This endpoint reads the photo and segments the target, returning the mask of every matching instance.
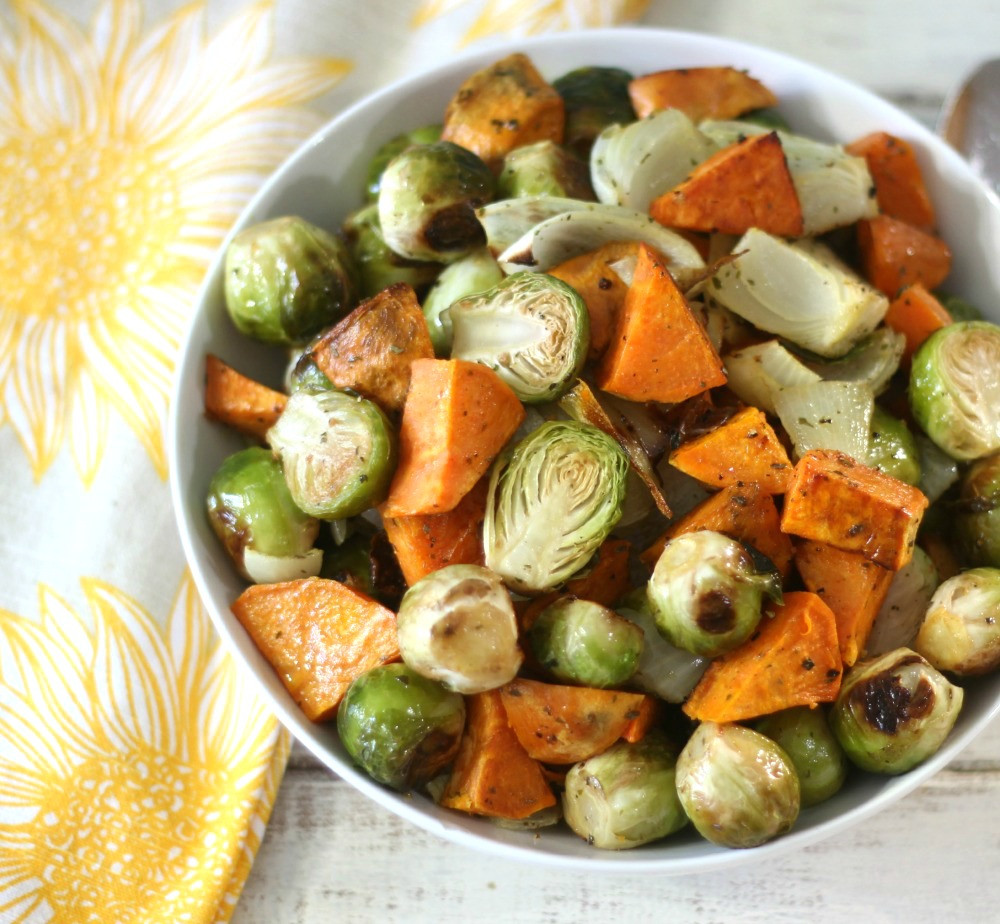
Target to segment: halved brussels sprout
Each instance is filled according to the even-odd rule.
[[[639,627],[606,607],[591,601],[564,596],[549,605],[537,616],[526,635],[535,659],[557,679],[594,688],[612,688],[624,685],[634,674],[642,654],[644,635]]]
[[[224,297],[229,316],[240,332],[264,342],[287,345],[300,344],[347,313],[357,301],[356,271],[346,243],[338,237],[298,217],[286,216],[255,224],[238,233],[228,245],[225,256]]]
[[[962,572],[947,579],[935,591],[916,637],[914,648],[936,668],[960,676],[969,676],[989,672],[1000,666],[1000,569],[993,567],[981,567]]]
[[[1000,450],[1000,327],[985,321],[956,322],[936,331],[916,351],[912,362],[909,391],[911,407],[915,418],[930,438],[943,450],[955,459],[966,461],[978,459]]]
[[[975,565],[1000,567],[1000,452],[979,460],[969,467],[962,478],[960,493],[955,506],[954,523],[955,535],[965,560]]]
[[[930,600],[939,583],[938,572],[931,557],[919,546],[915,546],[910,561],[894,574],[887,594],[874,621],[865,646],[865,653],[868,658],[879,656],[900,648],[911,647]]]
[[[432,144],[440,140],[442,125],[434,124],[417,128],[397,135],[382,144],[376,151],[369,164],[366,179],[366,191],[368,199],[374,202],[378,197],[383,172],[390,161],[404,150],[412,145]]]
[[[389,248],[383,237],[379,223],[377,205],[373,203],[351,214],[345,221],[343,227],[359,277],[361,297],[371,297],[390,285],[397,283],[406,283],[418,290],[432,283],[436,278],[441,269],[440,264],[406,259]]]
[[[511,273],[526,269],[543,272],[571,258],[613,241],[636,240],[646,243],[662,254],[670,271],[681,288],[685,289],[689,281],[704,268],[704,262],[694,245],[676,232],[662,226],[647,214],[633,209],[597,203],[585,203],[583,207],[548,218],[533,227],[498,256],[498,261],[505,272]]]
[[[340,519],[356,515],[380,503],[386,496],[396,463],[396,440],[393,428],[377,405],[366,399],[337,390],[314,392],[300,390],[291,395],[279,419],[268,432],[268,441],[281,462],[292,497],[298,506],[311,515],[325,519]]]
[[[504,274],[487,248],[480,248],[450,264],[442,270],[424,300],[422,307],[433,346],[438,357],[445,358],[450,355],[453,334],[451,320],[446,310],[459,299],[490,289],[503,280]]]
[[[447,766],[457,754],[465,721],[464,699],[460,694],[446,690],[442,685],[421,675],[405,664],[394,663],[377,667],[359,677],[351,683],[337,710],[337,730],[341,741],[352,760],[377,781],[401,791],[427,782]]]
[[[452,327],[452,358],[477,362],[490,367],[506,382],[523,403],[536,403],[555,400],[568,389],[585,362],[589,345],[589,316],[585,302],[574,289],[559,279],[545,274],[522,272],[505,278],[490,290],[455,301],[446,311]]]
[[[908,648],[899,648],[875,659],[856,664],[846,672],[839,695],[830,714],[831,727],[852,763],[871,772],[891,775],[906,772],[937,752],[957,720],[963,701],[963,689],[952,684],[924,658]]]
[[[424,676],[440,681],[449,689],[465,694],[479,693],[500,687],[514,678],[524,658],[518,646],[518,628],[511,598],[499,577],[488,569],[477,565],[461,564],[447,566],[429,574],[411,586],[402,599],[397,618],[399,648],[404,662]]]
[[[911,485],[918,485],[921,477],[919,450],[915,439],[905,422],[893,416],[875,404],[871,418],[871,430],[868,446],[867,464]]]
[[[551,590],[584,566],[620,519],[628,469],[627,457],[615,441],[597,428],[574,421],[549,421],[538,427],[495,463],[490,476],[489,494],[483,530],[485,564],[500,575],[511,589],[531,594]]]
[[[960,296],[951,294],[935,293],[938,299],[948,312],[953,321],[966,321],[983,320],[983,314],[979,308]]]
[[[556,79],[552,85],[564,100],[565,116],[564,138],[566,143],[585,154],[592,142],[608,124],[633,122],[635,116],[628,90],[632,75],[623,69],[597,66],[590,66],[573,70]]]
[[[655,112],[640,121],[624,125],[613,125],[604,130],[595,141],[590,154],[591,183],[601,203],[623,206],[646,212],[654,198],[682,182],[694,167],[709,157],[716,148],[681,109],[663,109]]]
[[[777,602],[781,601],[781,579],[776,571],[758,571],[750,554],[740,542],[713,530],[700,530],[679,535],[668,541],[658,559],[646,588],[649,605],[658,629],[672,644],[703,657],[714,657],[738,646],[754,632],[761,618],[764,594]]]
[[[477,155],[451,142],[441,141],[432,144],[411,146],[405,149],[391,161],[383,172],[378,197],[379,220],[384,240],[393,251],[408,259],[444,262],[451,262],[485,243],[485,235],[474,211],[494,197],[495,182],[492,172]]]
[[[290,393],[301,391],[317,392],[333,390],[335,387],[328,377],[319,367],[308,346],[304,352],[295,357],[286,375],[286,390]]]
[[[882,320],[888,308],[888,300],[843,263],[822,243],[806,239],[788,242],[752,227],[733,247],[740,256],[719,268],[712,280],[711,295],[735,313],[756,326],[822,356],[831,358],[841,356],[870,334]]]
[[[800,457],[810,450],[819,449],[837,450],[863,463],[868,459],[874,400],[872,390],[865,383],[822,380],[816,383],[786,387],[774,396],[775,411],[793,443],[795,454]]]
[[[214,475],[209,485],[206,503],[209,522],[242,576],[252,582],[271,583],[319,574],[323,553],[313,547],[319,528],[319,521],[299,509],[293,501],[279,463],[269,451],[261,447],[250,447],[228,456]]]
[[[804,225],[803,235],[813,236],[853,224],[861,219],[874,217],[878,211],[872,178],[865,159],[849,154],[839,145],[829,144],[778,128],[777,132],[802,209]],[[742,120],[738,121],[704,121],[698,127],[720,147],[729,145],[744,137],[772,130],[757,122]]]
[[[676,753],[664,735],[654,729],[637,743],[619,742],[603,753],[573,766],[567,774],[562,801],[565,820],[573,831],[592,845],[604,849],[624,849],[636,847],[668,836],[686,825],[687,819],[677,794],[675,779]]]
[[[765,717],[755,723],[754,728],[779,744],[794,764],[799,780],[802,806],[807,807],[827,800],[839,791],[847,776],[848,762],[843,750],[830,729],[824,709],[802,706],[783,710]]]
[[[592,201],[596,198],[590,183],[588,165],[574,153],[549,139],[513,149],[504,157],[503,166],[497,181],[497,193],[499,197],[510,198],[542,195]]]
[[[679,755],[676,768],[678,795],[686,813],[700,834],[711,842],[725,847],[744,848],[757,846],[790,830],[798,817],[801,801],[799,780],[793,762],[780,746],[770,738],[745,726],[703,722],[695,730]]]

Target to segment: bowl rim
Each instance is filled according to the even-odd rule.
[[[1000,199],[957,153],[920,122],[861,85],[794,56],[740,40],[698,32],[641,26],[579,30],[481,43],[437,64],[400,78],[358,98],[315,131],[271,173],[245,205],[208,264],[178,347],[167,425],[167,447],[171,501],[184,555],[200,598],[237,669],[251,683],[279,720],[322,764],[373,801],[420,828],[453,843],[509,859],[557,868],[629,874],[649,872],[672,875],[720,870],[767,859],[821,841],[862,822],[917,788],[954,758],[1000,713],[1000,692],[990,706],[949,739],[939,752],[910,772],[886,781],[874,796],[808,828],[800,828],[751,850],[732,850],[707,844],[692,856],[644,856],[641,850],[607,852],[588,847],[585,854],[548,852],[527,832],[517,832],[519,839],[501,839],[493,828],[489,837],[428,813],[408,797],[383,787],[327,749],[313,731],[315,727],[289,698],[274,694],[246,656],[247,633],[229,611],[214,606],[211,579],[197,553],[196,537],[186,516],[185,488],[181,480],[182,441],[189,411],[183,392],[204,361],[204,349],[194,356],[193,340],[219,279],[227,245],[234,235],[253,220],[261,204],[283,185],[300,161],[363,111],[400,95],[410,95],[442,80],[444,75],[483,66],[515,50],[530,54],[589,44],[663,43],[668,52],[673,43],[710,51],[708,57],[730,55],[737,66],[757,67],[760,62],[833,88],[836,95],[863,98],[867,114],[902,126],[964,183],[972,183],[1000,217]]]

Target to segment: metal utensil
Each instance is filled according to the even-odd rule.
[[[972,166],[994,191],[1000,191],[1000,58],[990,60],[978,66],[945,103],[938,122],[938,133],[955,148],[966,157]]]

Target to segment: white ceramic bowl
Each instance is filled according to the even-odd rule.
[[[670,67],[729,64],[746,69],[777,93],[783,113],[798,133],[843,143],[874,130],[886,130],[913,142],[939,213],[940,232],[954,250],[954,268],[948,286],[1000,320],[1000,207],[957,155],[928,130],[881,99],[827,72],[777,53],[705,35],[645,29],[619,29],[546,36],[468,54],[375,93],[342,113],[300,148],[263,186],[239,219],[233,231],[280,214],[297,214],[319,225],[333,227],[360,202],[366,165],[379,144],[404,129],[440,121],[446,103],[465,76],[510,52],[524,50],[549,80],[582,65],[620,66],[638,75]],[[243,445],[240,439],[202,415],[204,354],[214,352],[245,373],[271,383],[280,383],[284,363],[281,352],[238,336],[226,316],[222,296],[223,248],[212,263],[179,358],[169,443],[172,493],[184,549],[198,588],[218,630],[243,669],[250,673],[284,725],[329,768],[380,804],[425,829],[463,845],[522,860],[566,867],[675,874],[721,868],[798,848],[856,824],[912,790],[951,760],[1000,709],[1000,675],[968,683],[964,710],[948,741],[937,755],[906,775],[886,779],[857,774],[842,792],[824,804],[802,812],[793,833],[749,852],[715,848],[689,829],[658,843],[632,851],[609,852],[593,849],[564,828],[519,833],[436,806],[422,797],[402,796],[380,786],[352,766],[340,745],[334,725],[316,725],[307,721],[228,608],[244,587],[206,522],[204,500],[208,483],[221,459]]]

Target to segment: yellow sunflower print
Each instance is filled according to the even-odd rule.
[[[0,794],[0,921],[140,922],[228,921],[260,840],[288,752],[288,738],[242,678],[213,635],[191,580],[185,577],[163,629],[136,602],[109,584],[87,579],[82,585],[93,619],[84,620],[50,589],[41,587],[39,621],[0,611]]]
[[[13,427],[38,481],[68,441],[83,484],[92,484],[105,450],[111,413],[117,414],[138,437],[160,478],[166,475],[163,428],[175,352],[198,286],[214,249],[263,178],[322,122],[298,105],[330,90],[351,68],[345,60],[300,58],[269,62],[273,36],[273,2],[257,2],[232,18],[212,37],[206,35],[205,2],[189,3],[144,35],[140,0],[100,0],[87,30],[40,0],[13,0],[6,22],[0,12],[0,279],[0,423]]]
[[[647,9],[650,0],[485,0],[477,17],[463,37],[463,44],[496,34],[524,35],[555,31],[616,25],[639,18]],[[478,5],[468,0],[423,0],[413,19],[415,28],[463,7]]]

